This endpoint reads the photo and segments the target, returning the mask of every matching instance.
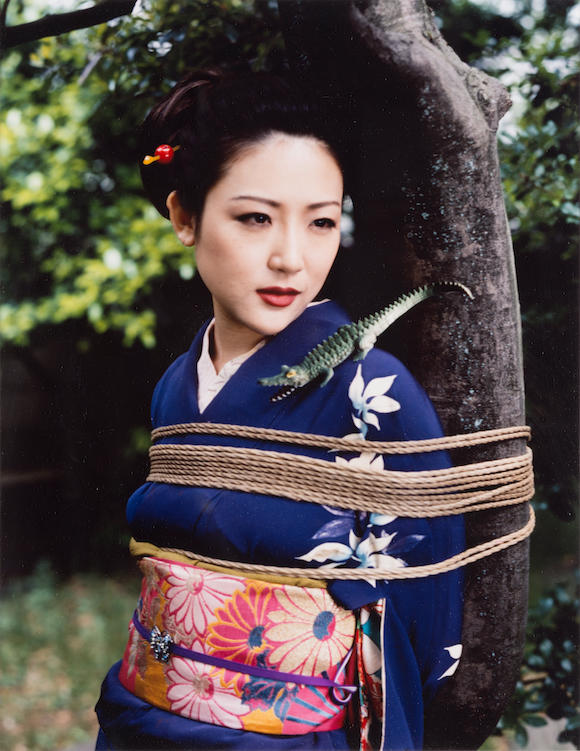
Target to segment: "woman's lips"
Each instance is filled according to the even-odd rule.
[[[299,293],[299,291],[292,288],[271,287],[257,290],[257,292],[262,299],[268,304],[278,307],[286,307],[291,304]]]

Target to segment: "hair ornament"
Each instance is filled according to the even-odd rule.
[[[146,155],[143,160],[143,164],[147,166],[156,161],[158,161],[162,164],[168,164],[173,160],[175,151],[176,151],[181,147],[178,145],[174,147],[167,144],[162,144],[155,149],[154,156]]]

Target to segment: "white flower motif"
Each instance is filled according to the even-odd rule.
[[[170,586],[165,594],[168,604],[166,612],[166,627],[177,632],[186,638],[191,636],[194,631],[198,634],[204,634],[210,621],[215,619],[215,611],[217,607],[222,606],[227,598],[240,588],[240,581],[232,577],[186,565],[167,563],[166,566],[168,570],[164,578]]]
[[[364,452],[353,458],[348,460],[338,456],[335,459],[336,463],[344,466],[348,465],[362,469],[365,469],[375,471],[382,471],[384,468],[384,461],[382,455],[373,453],[369,451],[370,452]]]
[[[462,644],[456,644],[449,647],[443,648],[448,652],[450,657],[456,661],[437,679],[440,680],[444,678],[452,676],[456,671],[459,664],[462,651]]]
[[[348,395],[352,403],[354,412],[352,418],[355,425],[364,437],[367,433],[369,424],[380,431],[380,424],[376,413],[387,413],[397,411],[402,407],[398,401],[386,395],[395,380],[396,375],[374,378],[365,386],[362,374],[362,366],[359,364],[354,378],[349,387]]]
[[[225,670],[210,667],[184,658],[172,657],[171,668],[166,672],[169,685],[167,696],[172,712],[206,723],[240,729],[242,725],[239,716],[248,713],[248,708],[243,705],[240,698],[222,679]],[[200,650],[201,646],[199,642],[194,642],[194,649]]]
[[[326,564],[325,568],[333,568],[351,559],[359,562],[358,568],[375,568],[381,570],[391,570],[400,568],[406,565],[404,561],[389,555],[384,552],[389,546],[397,533],[387,534],[377,537],[371,533],[363,540],[351,530],[349,534],[349,545],[334,542],[322,543],[298,558],[309,562],[314,561],[323,563],[327,561],[332,561]]]

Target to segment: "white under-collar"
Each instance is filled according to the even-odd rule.
[[[198,388],[198,406],[201,414],[208,405],[244,362],[267,343],[264,339],[257,343],[251,350],[236,357],[226,362],[218,373],[211,359],[210,352],[210,338],[213,334],[214,320],[213,318],[203,335],[201,352],[197,364]]]

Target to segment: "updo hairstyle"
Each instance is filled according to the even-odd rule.
[[[295,84],[274,75],[265,73],[229,73],[216,70],[194,71],[177,84],[152,110],[143,123],[141,134],[141,156],[153,154],[161,143],[179,147],[170,163],[162,164],[158,162],[141,166],[141,175],[146,195],[162,215],[167,218],[166,198],[175,189],[182,207],[196,217],[201,218],[207,193],[224,174],[228,164],[240,150],[263,139],[274,131],[292,135],[313,137],[326,144],[344,174],[344,166],[336,136],[330,133],[332,123],[336,132],[340,130],[321,104]]]

